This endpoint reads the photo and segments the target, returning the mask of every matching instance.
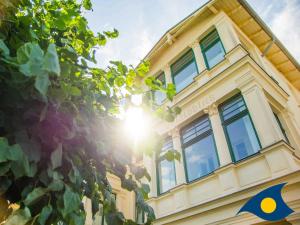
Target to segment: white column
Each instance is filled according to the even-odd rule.
[[[237,82],[240,83],[239,88],[241,91],[247,106],[249,112],[254,124],[254,126],[258,134],[261,143],[263,148],[281,140],[282,138],[282,134],[278,126],[272,110],[263,90],[255,80],[253,76],[249,73],[239,78],[242,80]]]
[[[172,78],[170,65],[168,64],[166,65],[165,65],[163,69],[165,76],[166,84],[171,83],[173,83]]]
[[[216,25],[216,28],[220,37],[226,52],[228,52],[238,45],[240,42],[240,41],[236,32],[233,27],[232,22],[224,16]]]
[[[185,171],[184,164],[183,153],[181,145],[181,140],[180,133],[179,129],[175,128],[171,133],[170,135],[172,136],[174,148],[176,150],[181,154],[181,161],[175,160],[175,164],[176,176],[177,185],[179,185],[183,183],[186,183]]]
[[[209,115],[210,120],[213,132],[217,150],[218,156],[219,156],[220,166],[224,166],[232,162],[231,156],[230,153],[228,146],[223,128],[219,114],[216,104],[211,104],[206,110],[205,108],[205,113],[208,113]]]
[[[157,182],[156,165],[156,160],[155,155],[154,153],[152,157],[144,155],[143,160],[144,165],[151,177],[151,180],[149,184],[148,181],[144,181],[147,182],[150,186],[150,190],[149,197],[156,197],[157,195]]]
[[[199,40],[197,40],[193,42],[190,46],[192,49],[194,53],[198,69],[199,75],[202,71],[206,70],[206,67],[203,55],[202,54],[199,42]]]

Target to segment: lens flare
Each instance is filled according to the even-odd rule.
[[[136,141],[141,140],[147,135],[147,132],[149,128],[149,121],[142,108],[136,107],[132,107],[128,109],[125,114],[125,131],[128,136]]]

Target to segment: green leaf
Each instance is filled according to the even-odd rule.
[[[37,187],[39,188],[35,188],[31,193],[29,193],[24,201],[25,205],[29,206],[36,202],[37,201],[45,195],[46,191],[46,189],[45,188]]]
[[[78,213],[71,213],[70,216],[70,225],[84,225],[85,223],[85,215],[82,211],[78,216]]]
[[[45,206],[42,210],[38,219],[39,224],[41,225],[45,225],[46,222],[50,215],[51,215],[52,211],[53,210],[51,205],[46,205],[48,206]]]
[[[120,35],[119,34],[118,30],[114,29],[113,31],[105,31],[104,34],[109,38],[116,38]]]
[[[42,74],[38,76],[37,76],[35,80],[35,88],[39,91],[42,96],[46,96],[50,82],[48,75],[49,74]]]
[[[19,71],[25,75],[29,77],[40,75],[45,73],[44,72],[42,68],[44,56],[44,52],[43,51],[38,44],[32,43],[26,43],[17,50],[17,60],[20,65],[19,67]]]
[[[91,10],[92,8],[92,4],[90,0],[83,0],[82,4],[85,9],[87,10]]]
[[[16,210],[13,214],[9,216],[5,224],[6,225],[24,225],[31,219],[31,215],[30,211],[26,206],[24,209],[20,209]]]
[[[48,186],[47,189],[51,191],[60,191],[62,190],[64,186],[64,182],[62,180],[58,179],[54,179]]]
[[[51,161],[52,169],[55,169],[61,166],[62,164],[62,144],[60,143],[56,149],[56,150],[52,152],[51,157]]]
[[[174,96],[176,95],[176,89],[174,84],[170,83],[167,85],[166,92],[168,99],[172,101]]]
[[[123,225],[125,220],[124,215],[120,212],[111,212],[106,215],[106,219],[107,225]]]
[[[10,163],[8,162],[4,162],[6,163],[0,163],[0,176],[3,176],[4,175],[9,171],[10,167]]]
[[[2,39],[0,39],[0,53],[5,56],[9,56],[10,52],[8,48]]]
[[[121,76],[119,76],[115,79],[115,83],[118,87],[122,87],[123,86],[125,82],[125,78]]]
[[[0,177],[0,196],[6,192],[10,186],[11,186],[12,182],[9,178],[5,177]]]
[[[66,186],[66,188],[63,196],[63,200],[64,206],[63,211],[64,217],[70,213],[77,210],[80,206],[81,202],[80,198],[78,194],[72,191],[70,187]]]
[[[72,86],[70,87],[69,88],[69,94],[73,96],[81,96],[81,91],[78,87]]]
[[[6,162],[8,159],[8,152],[9,154],[8,150],[9,152],[8,147],[9,149],[8,143],[6,138],[4,138],[0,137],[0,163],[2,162]]]
[[[167,161],[171,161],[176,160],[180,161],[181,157],[180,153],[178,151],[174,150],[168,150],[162,157],[161,155],[162,159],[166,159]]]
[[[43,65],[43,69],[50,73],[57,74],[55,75],[60,75],[60,73],[61,71],[58,57],[55,44],[49,44],[47,51],[45,55]]]

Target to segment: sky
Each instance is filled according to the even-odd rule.
[[[106,67],[110,60],[122,60],[125,64],[134,66],[138,64],[167,30],[208,1],[206,0],[92,0],[93,4],[93,12],[87,12],[85,16],[88,19],[90,28],[95,32],[116,29],[120,32],[118,39],[109,40],[107,44],[99,49],[96,54],[98,65],[102,67]],[[276,36],[285,46],[296,59],[299,63],[300,61],[300,0],[247,0],[248,2],[263,20],[271,29]]]

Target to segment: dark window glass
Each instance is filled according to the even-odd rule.
[[[156,104],[161,105],[166,98],[166,94],[160,91],[154,91],[154,100]],[[157,77],[157,82],[158,80],[160,84],[161,83],[162,86],[165,87],[166,83],[165,81],[165,77],[164,73],[162,73]]]
[[[191,83],[193,82],[193,78],[198,74],[197,70],[197,66],[195,60],[194,55],[192,50],[190,50],[171,66],[172,74],[176,88],[176,91],[179,92]]]
[[[290,143],[285,130],[277,114],[275,112],[274,115],[278,124],[279,127],[283,135],[286,142],[289,143]]]
[[[218,34],[216,30],[215,30],[212,32],[202,40],[201,41],[200,43],[201,47],[205,60],[208,69],[212,68],[214,66],[224,59],[225,53],[225,52]]]
[[[159,193],[163,193],[169,190],[175,186],[176,184],[176,180],[175,163],[174,161],[170,161],[161,158],[162,155],[169,150],[173,150],[173,143],[171,138],[170,137],[166,139],[164,144],[161,150],[161,152],[158,159],[158,173],[159,189]]]
[[[189,182],[199,178],[206,175],[210,173],[220,166],[219,164],[211,126],[207,115],[189,125],[181,131],[183,147],[184,152],[185,156],[185,161],[187,173],[187,178]]]
[[[230,101],[220,107],[223,121],[224,128],[227,135],[228,139],[235,161],[243,159],[259,151],[260,147],[260,144],[246,106],[242,96],[239,95]]]

